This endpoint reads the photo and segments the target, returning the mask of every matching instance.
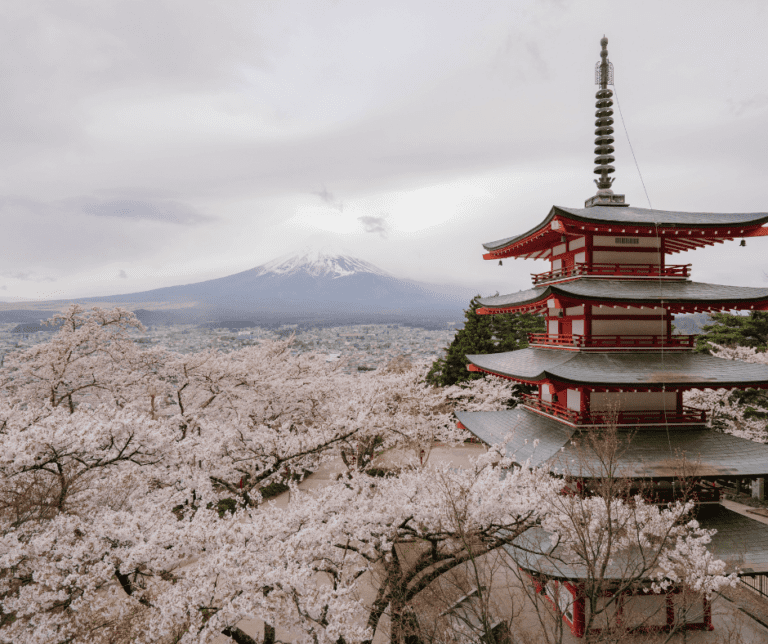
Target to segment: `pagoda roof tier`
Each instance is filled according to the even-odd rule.
[[[765,310],[768,306],[768,288],[719,285],[685,281],[657,281],[613,279],[596,279],[582,277],[572,281],[540,286],[510,294],[481,298],[477,301],[483,306],[476,311],[480,314],[533,312],[545,312],[550,302],[555,301],[554,308],[574,307],[586,302],[592,305],[656,306],[662,304],[673,313],[713,310],[748,309]]]
[[[581,236],[588,233],[648,236],[660,236],[664,241],[664,252],[672,253],[722,242],[740,237],[768,235],[768,227],[762,228],[768,221],[768,213],[712,213],[676,212],[627,207],[596,206],[582,209],[553,206],[548,215],[539,225],[523,234],[483,244],[486,252],[484,259],[498,259],[508,257],[539,258],[547,256],[551,248],[561,242],[561,235],[572,237]]]
[[[736,512],[716,503],[706,503],[695,508],[695,517],[702,529],[716,530],[706,548],[717,558],[726,562],[728,572],[740,570],[748,573],[768,573],[768,525]],[[588,578],[588,571],[581,560],[566,561],[560,552],[554,551],[552,535],[539,526],[528,530],[515,540],[513,545],[504,546],[526,570],[560,579],[577,580]],[[642,570],[646,564],[640,559],[643,554],[637,551],[624,552],[617,555],[609,564],[603,574],[605,580],[624,581],[637,570]],[[647,580],[652,580],[653,576],[649,574]]]
[[[759,477],[768,476],[768,446],[701,426],[677,426],[666,431],[662,428],[621,428],[619,434],[626,442],[618,451],[615,475],[629,478],[675,479],[680,476],[681,464],[684,456],[688,473],[698,478]],[[491,445],[503,443],[507,438],[506,455],[519,464],[527,463],[532,467],[546,467],[554,474],[588,478],[600,478],[601,466],[597,456],[591,450],[588,441],[579,441],[582,431],[524,408],[490,412],[456,412],[456,417],[465,428],[486,444]]]
[[[671,385],[675,388],[727,388],[768,387],[768,365],[731,360],[701,354],[649,352],[639,353],[589,353],[560,351],[556,349],[528,348],[509,352],[481,355],[468,355],[469,371],[480,371],[526,383],[561,382],[583,385],[593,389],[603,387],[611,389],[623,386],[630,389],[651,390]]]

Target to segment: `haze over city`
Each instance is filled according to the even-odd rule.
[[[0,137],[1,301],[53,299],[127,293],[221,277],[256,266],[305,246],[331,243],[399,277],[512,291],[527,286],[527,273],[547,270],[543,264],[483,262],[480,243],[528,230],[555,204],[578,207],[593,193],[594,65],[599,60],[599,38],[607,34],[618,100],[653,208],[671,210],[743,212],[766,211],[768,78],[763,71],[768,13],[763,2],[416,2],[188,2],[11,2],[2,8],[0,51],[4,90]],[[757,286],[766,282],[758,243],[735,243],[672,257],[676,263],[693,262],[697,280]],[[620,116],[617,120],[615,189],[633,206],[648,206]]]

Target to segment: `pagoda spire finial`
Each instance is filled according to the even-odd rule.
[[[594,173],[600,176],[595,181],[598,188],[598,193],[584,204],[588,207],[598,205],[624,205],[624,195],[614,195],[611,189],[614,179],[608,176],[616,170],[611,164],[615,161],[613,144],[614,138],[612,101],[613,91],[607,87],[614,84],[613,65],[608,58],[608,40],[604,35],[600,42],[601,46],[601,61],[596,64],[595,73],[595,83],[601,87],[596,94],[595,166]]]

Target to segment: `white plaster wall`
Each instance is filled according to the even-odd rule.
[[[661,320],[602,320],[593,318],[592,323],[592,335],[664,335],[666,332],[666,322]]]
[[[606,410],[627,411],[654,410],[675,410],[677,403],[675,392],[591,392],[590,397],[590,411],[602,411]]]
[[[580,409],[581,396],[581,392],[577,390],[569,389],[567,391],[567,400],[566,404],[567,408],[572,410],[579,411]]]
[[[645,308],[634,307],[592,306],[592,314],[596,316],[603,315],[612,315],[621,314],[643,316],[656,316],[658,319],[665,310],[661,307]]]
[[[574,250],[585,246],[585,237],[580,237],[580,238],[570,241],[568,245],[569,250]]]
[[[660,263],[660,256],[659,252],[624,252],[618,250],[616,251],[593,251],[593,263],[600,263],[637,264],[650,264],[655,265]]]
[[[557,255],[561,254],[565,252],[567,247],[567,244],[563,243],[554,247],[552,250],[552,255]]]
[[[574,320],[572,323],[572,334],[579,335],[584,335],[584,331],[585,325],[584,320]]]
[[[548,333],[551,335],[557,335],[558,333],[558,326],[559,324],[557,320],[550,320],[548,323]]]

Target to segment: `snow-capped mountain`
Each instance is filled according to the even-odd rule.
[[[297,254],[280,257],[254,269],[257,275],[273,274],[278,275],[287,275],[305,273],[314,277],[328,277],[334,279],[348,276],[358,273],[369,273],[389,277],[388,273],[368,262],[330,249],[326,247],[320,248],[306,247]]]
[[[82,301],[119,303],[129,308],[137,308],[173,311],[173,319],[230,319],[291,322],[300,321],[399,321],[460,316],[472,296],[463,289],[448,289],[408,280],[398,279],[374,265],[359,258],[326,249],[304,249],[296,254],[279,258],[245,271],[217,279],[129,294],[87,299]]]

